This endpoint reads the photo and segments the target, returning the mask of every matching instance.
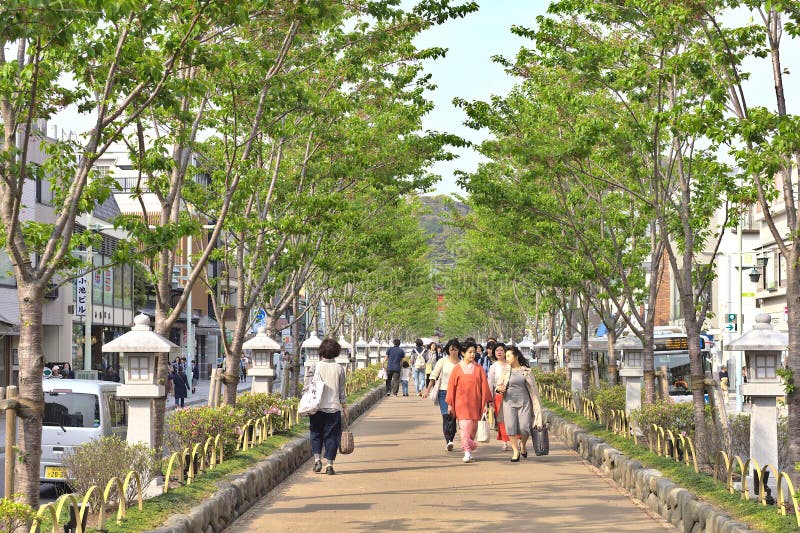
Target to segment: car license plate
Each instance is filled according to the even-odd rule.
[[[65,479],[65,472],[63,468],[54,467],[50,466],[45,466],[45,478],[50,479]]]

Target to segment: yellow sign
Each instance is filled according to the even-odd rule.
[[[740,296],[745,297],[755,297],[755,293],[751,292],[744,292],[740,294],[742,295]]]

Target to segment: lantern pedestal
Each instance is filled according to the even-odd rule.
[[[625,410],[626,414],[630,414],[632,410],[640,409],[641,405],[641,382],[643,375],[643,370],[640,368],[624,368],[619,371],[619,376],[622,378],[626,393],[626,399]]]
[[[582,365],[581,361],[574,361],[570,360],[567,365],[570,374],[571,390],[574,392],[578,392],[583,390],[583,380]]]
[[[151,427],[151,398],[130,398],[128,402],[128,416],[129,421],[126,439],[128,443],[133,444],[143,443],[148,447],[153,447],[154,443]],[[118,397],[123,397],[121,396],[118,391]]]
[[[275,377],[275,370],[272,368],[253,368],[248,371],[248,377],[252,377],[251,392],[254,393],[266,393],[271,394],[273,390],[273,385]]]
[[[356,357],[356,368],[360,369],[362,368],[366,368],[368,365],[368,359],[367,355],[363,354],[357,354]]]

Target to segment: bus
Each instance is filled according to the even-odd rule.
[[[654,328],[654,370],[659,371],[662,367],[666,367],[670,395],[679,396],[691,394],[691,374],[690,370],[687,334],[675,326],[659,326]],[[597,374],[601,380],[608,380],[608,353],[606,337],[595,337],[590,339],[589,346],[590,354],[593,366],[597,368]],[[710,348],[707,344],[705,338],[700,336],[700,346],[703,357],[703,366],[704,372],[710,372],[712,365]]]
[[[656,327],[654,333],[654,366],[656,371],[666,367],[669,392],[671,396],[691,395],[691,373],[690,369],[688,335],[677,328],[671,327]],[[701,336],[699,340],[703,361],[703,372],[710,372],[712,366],[710,347],[706,345],[705,337]]]

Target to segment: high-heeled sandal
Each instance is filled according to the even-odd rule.
[[[526,449],[522,449],[520,452],[520,455],[525,458],[527,458],[528,454],[527,450]]]
[[[513,457],[510,460],[510,462],[519,462],[520,460],[520,455],[516,455],[516,457],[511,456]]]

